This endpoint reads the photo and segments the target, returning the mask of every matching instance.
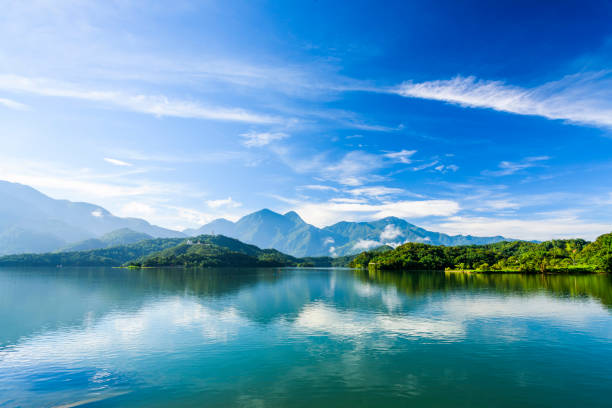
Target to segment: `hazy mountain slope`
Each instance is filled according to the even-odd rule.
[[[441,233],[429,231],[414,225],[402,219],[394,217],[388,217],[377,221],[367,222],[341,222],[324,228],[324,230],[344,236],[348,242],[344,245],[337,248],[338,254],[348,254],[355,253],[382,245],[396,246],[406,242],[419,242],[437,245],[455,246],[460,245],[483,245],[508,240],[502,236],[488,237],[475,237],[468,235],[460,235],[452,236]]]
[[[32,252],[44,252],[51,251],[64,245],[65,241],[52,234],[23,229],[16,227],[10,227],[0,232],[0,255],[5,254]]]
[[[35,252],[55,250],[67,244],[97,237],[115,230],[126,228],[155,237],[182,237],[182,233],[155,226],[141,219],[116,217],[102,207],[92,204],[53,199],[28,186],[4,181],[0,181],[0,254],[20,252]]]
[[[120,245],[126,245],[146,240],[152,239],[153,237],[147,234],[133,231],[127,228],[123,228],[103,235],[99,238],[94,238],[82,241],[66,246],[60,250],[64,252],[69,251],[78,251],[98,249],[107,248]]]

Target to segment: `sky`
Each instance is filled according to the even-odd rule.
[[[360,221],[395,215],[427,229],[453,234],[496,235],[526,239],[581,237],[590,239],[612,230],[612,3],[608,1],[334,1],[154,1],[0,0],[0,179],[27,184],[52,197],[94,203],[119,216],[139,217],[172,229],[194,228],[221,216],[233,220],[264,207],[279,212],[295,210],[308,222],[321,227],[343,220]]]

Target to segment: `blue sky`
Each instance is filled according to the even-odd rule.
[[[409,2],[243,1],[8,1],[2,1],[0,20],[0,179],[28,184],[53,197],[100,204],[119,216],[137,216],[169,228],[195,227],[218,217],[235,218],[265,207],[278,211],[296,210],[306,221],[322,226],[341,220],[367,220],[394,215],[431,229],[454,234],[497,235],[531,239],[578,236],[592,239],[612,227],[612,3],[594,1],[490,2],[462,1]]]

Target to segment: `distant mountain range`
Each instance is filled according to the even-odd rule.
[[[393,247],[405,242],[420,242],[438,245],[462,245],[494,243],[508,239],[501,236],[489,237],[477,237],[460,235],[452,236],[422,229],[400,218],[390,217],[370,222],[340,222],[331,226],[319,228],[305,222],[294,211],[283,214],[264,209],[245,216],[236,222],[223,219],[217,219],[197,229],[188,229],[182,232],[167,229],[153,225],[142,219],[116,217],[102,207],[92,204],[53,199],[28,186],[0,181],[0,255],[22,253],[38,253],[62,250],[67,251],[90,250],[130,244],[152,238],[177,238],[207,234],[221,234],[261,248],[272,248],[295,257],[320,256],[344,256],[385,245]]]
[[[435,245],[480,245],[510,240],[501,236],[489,237],[475,237],[468,235],[460,235],[452,236],[423,229],[397,217],[389,217],[370,222],[340,222],[324,228],[318,228],[303,221],[298,214],[292,211],[285,214],[280,214],[267,209],[264,209],[243,217],[235,223],[225,219],[218,219],[197,229],[185,230],[186,235],[214,234],[222,234],[262,248],[273,248],[296,257],[313,256],[344,256],[385,245],[395,247],[405,242],[420,242]]]

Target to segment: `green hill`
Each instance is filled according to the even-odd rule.
[[[294,266],[300,263],[298,259],[284,254],[276,250],[270,249],[263,250],[253,245],[245,244],[237,240],[223,236],[203,235],[192,239],[184,240],[179,244],[161,251],[149,254],[129,262],[128,265],[148,267],[159,266],[196,266],[200,267],[241,266]]]

